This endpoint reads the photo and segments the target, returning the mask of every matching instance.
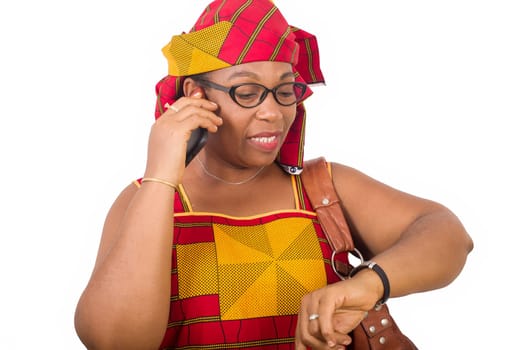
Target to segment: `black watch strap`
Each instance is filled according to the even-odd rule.
[[[390,293],[390,287],[389,280],[386,274],[382,268],[375,262],[371,260],[368,260],[353,268],[349,274],[350,279],[360,271],[367,268],[373,270],[380,278],[383,285],[383,290],[384,290],[382,298],[378,301],[376,307],[378,307],[385,303],[389,299]]]

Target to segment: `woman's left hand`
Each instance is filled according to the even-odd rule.
[[[353,341],[348,334],[367,316],[367,311],[372,308],[377,299],[373,300],[375,293],[371,293],[369,288],[366,288],[366,283],[359,283],[359,279],[356,275],[354,279],[338,282],[317,290],[304,296],[298,316],[297,327],[295,337],[295,346],[296,350],[317,349],[343,349]]]

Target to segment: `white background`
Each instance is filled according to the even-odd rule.
[[[326,86],[318,87],[308,103],[307,158],[323,155],[330,160],[346,163],[394,187],[444,203],[460,217],[477,244],[462,273],[448,288],[390,301],[390,307],[401,328],[423,349],[497,349],[522,347],[520,329],[522,264],[520,244],[523,231],[523,160],[522,119],[524,115],[524,11],[520,1],[447,0],[435,1],[275,1],[290,23],[318,35]],[[143,173],[147,139],[155,104],[154,85],[168,71],[160,49],[175,34],[189,30],[207,1],[101,1],[19,0],[0,3],[0,212],[0,349],[83,349],[73,329],[73,315],[76,302],[88,279],[93,264],[105,214],[119,190]]]

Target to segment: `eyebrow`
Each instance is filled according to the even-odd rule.
[[[250,71],[239,71],[232,74],[228,77],[228,80],[232,80],[233,78],[240,77],[246,77],[257,78],[259,77],[258,74],[254,73]],[[295,77],[295,73],[291,71],[292,72],[287,72],[282,74],[280,77],[281,81],[282,80],[289,77]]]

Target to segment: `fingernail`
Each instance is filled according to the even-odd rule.
[[[192,96],[192,97],[196,97],[200,98],[202,95],[203,94],[199,91],[195,92]]]
[[[327,342],[327,343],[329,347],[333,347],[337,344],[333,341],[331,340]]]

